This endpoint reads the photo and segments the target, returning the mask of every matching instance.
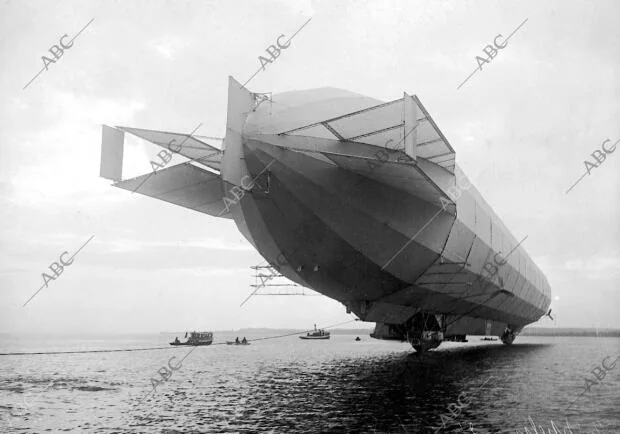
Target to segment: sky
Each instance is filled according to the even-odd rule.
[[[608,154],[566,195],[568,188],[587,171],[585,163],[607,138],[606,149],[620,139],[620,34],[618,1],[553,1],[253,1],[4,1],[0,6],[0,46],[3,62],[0,77],[0,333],[123,333],[254,327],[310,328],[315,323],[322,326],[353,320],[340,303],[322,296],[254,297],[241,307],[254,282],[250,267],[263,261],[230,220],[219,219],[116,188],[99,176],[101,123],[189,133],[202,122],[198,135],[224,137],[229,75],[244,83],[260,66],[259,57],[281,35],[291,35],[309,18],[313,18],[278,59],[256,75],[247,86],[252,92],[280,92],[329,86],[345,89],[385,101],[401,98],[404,91],[419,97],[457,153],[455,159],[518,240],[527,236],[524,247],[550,281],[555,322],[540,320],[539,326],[620,328],[619,151]],[[21,306],[44,283],[42,273],[66,251],[71,255],[94,235],[69,266],[25,307]],[[478,66],[476,56],[501,33],[500,42],[525,21],[503,49],[457,90],[457,86]],[[24,89],[25,85],[44,67],[42,56],[66,34],[71,38],[90,22],[69,48]],[[155,150],[133,143],[133,155],[147,174]]]

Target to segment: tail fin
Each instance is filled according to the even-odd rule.
[[[243,156],[243,133],[246,120],[254,105],[254,95],[232,77],[229,77],[227,118],[226,135],[224,142],[224,156],[222,162],[221,176],[223,180],[235,185],[239,184],[242,177],[248,174],[245,166],[242,162]]]
[[[107,179],[115,181],[122,181],[122,171],[124,147],[124,132],[108,126],[106,125],[102,125],[102,144],[101,151],[100,176]]]
[[[221,151],[189,135],[183,134],[121,127],[115,128],[103,125],[101,152],[100,176],[114,181],[114,186],[158,199],[213,216],[232,219],[223,201],[224,193],[220,175],[199,166],[198,163],[218,171],[221,165]],[[171,137],[186,146],[178,153],[191,160],[175,165],[171,165],[137,177],[122,180],[125,131],[163,147],[167,146]],[[171,160],[163,161],[164,166]]]

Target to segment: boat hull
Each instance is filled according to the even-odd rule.
[[[174,346],[207,346],[212,344],[212,341],[210,342],[193,343],[181,342],[177,343],[173,342],[169,343],[169,345]]]

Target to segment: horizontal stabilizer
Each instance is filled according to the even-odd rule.
[[[417,97],[404,94],[403,98],[371,107],[344,115],[318,122],[313,123],[280,133],[282,135],[304,136],[367,144],[390,149],[398,149],[410,156],[415,161],[419,156],[454,173],[455,161],[455,152]]]
[[[220,140],[218,139],[211,139],[198,136],[180,133],[168,132],[126,127],[116,127],[117,129],[131,134],[182,155],[197,162],[217,170],[221,170],[221,163],[223,155],[223,151],[207,143],[206,140]]]
[[[323,154],[328,158],[339,166],[345,169],[382,183],[404,191],[443,208],[452,214],[456,214],[456,206],[452,199],[421,169],[419,165],[385,161],[380,161],[376,162],[363,158],[348,156]],[[372,166],[369,166],[369,161]]]
[[[330,161],[337,166],[419,197],[442,208],[452,214],[456,214],[456,207],[454,202],[436,181],[442,178],[448,182],[454,179],[454,175],[436,166],[432,166],[428,162],[420,161],[416,164],[401,150],[387,152],[383,151],[379,158],[378,152],[383,150],[375,146],[352,142],[292,135],[255,135],[256,145],[260,147],[260,143],[267,143],[281,149],[286,149],[311,154],[320,154],[325,161]],[[431,166],[441,173],[434,175],[435,179],[429,176],[429,170],[424,166]],[[251,138],[248,143],[254,143]]]
[[[222,183],[219,175],[195,166],[188,162],[172,166],[134,178],[118,182],[114,186],[158,199],[203,213],[224,218],[231,218],[230,214],[226,211],[223,196]]]

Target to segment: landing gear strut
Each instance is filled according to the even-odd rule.
[[[507,345],[511,345],[518,334],[509,327],[511,326],[506,326],[506,327],[501,337],[500,337],[503,343]]]

